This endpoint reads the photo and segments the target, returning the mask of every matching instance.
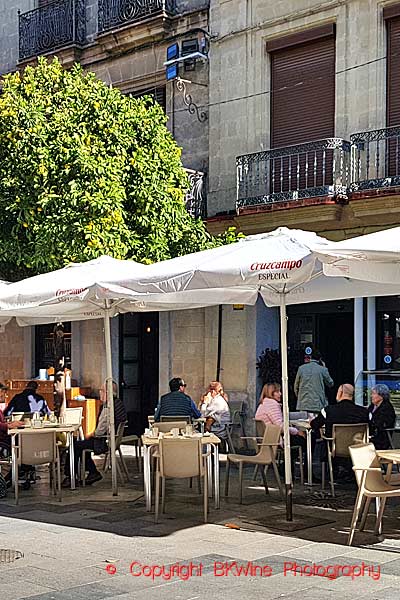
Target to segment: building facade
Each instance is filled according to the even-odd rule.
[[[208,6],[207,0],[43,0],[0,1],[0,12],[2,16],[2,34],[0,38],[0,74],[5,74],[35,63],[39,55],[58,58],[67,69],[77,62],[108,84],[134,96],[151,95],[162,105],[168,118],[168,126],[177,142],[182,148],[182,161],[188,172],[191,185],[186,198],[188,211],[195,217],[205,216],[208,157]],[[191,356],[196,363],[197,350],[195,330],[198,318],[194,316],[191,342],[182,353],[176,352],[176,364],[168,357],[165,373],[165,343],[159,343],[159,331],[164,331],[173,320],[173,316],[165,318],[156,314],[131,314],[113,320],[113,369],[127,408],[132,429],[142,429],[157,400],[159,393],[167,391],[168,381],[178,367],[183,367],[179,360]],[[21,329],[11,321],[0,335],[3,341],[0,359],[0,379],[30,379],[51,362],[52,325]],[[67,363],[71,365],[73,376],[80,384],[98,388],[105,375],[103,332],[101,321],[71,323],[68,327]],[[179,79],[167,80],[166,73],[167,49],[175,44],[178,48]],[[181,328],[179,321],[170,334],[174,340],[167,343],[167,352],[175,353],[174,344],[180,345]],[[194,377],[194,397],[203,391],[204,381]]]
[[[399,175],[400,97],[399,45],[400,41],[400,3],[395,0],[304,0],[275,2],[228,0],[212,0],[210,4],[211,47],[210,56],[210,144],[208,211],[208,227],[213,234],[233,225],[246,234],[260,233],[282,226],[313,230],[333,241],[398,225],[400,221]],[[400,368],[399,305],[397,297],[293,307],[289,310],[289,342],[292,360],[298,365],[302,361],[305,345],[318,345],[326,359],[336,383],[354,379],[363,368]],[[257,348],[274,346],[264,326],[265,310],[259,309],[256,330]]]

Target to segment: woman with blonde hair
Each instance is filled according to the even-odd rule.
[[[228,403],[228,395],[224,392],[222,384],[218,381],[211,381],[207,391],[201,398],[200,408],[202,415],[206,420],[205,431],[211,431],[217,435],[222,433],[226,429],[226,425],[230,422],[231,418]]]

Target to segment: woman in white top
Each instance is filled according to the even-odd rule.
[[[201,415],[206,418],[206,422],[205,431],[211,431],[217,435],[221,434],[225,429],[227,424],[230,423],[231,418],[228,403],[228,396],[223,390],[221,383],[217,381],[211,381],[207,393],[202,398],[200,404]]]

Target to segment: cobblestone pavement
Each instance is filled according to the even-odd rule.
[[[378,540],[373,534],[373,516],[369,517],[366,533],[356,535],[354,547],[345,546],[355,493],[353,486],[338,486],[336,499],[332,499],[317,488],[303,490],[299,484],[295,485],[294,521],[286,522],[284,506],[271,478],[271,488],[268,497],[259,482],[252,482],[250,470],[246,471],[244,505],[236,504],[235,471],[229,499],[222,498],[220,511],[211,507],[208,524],[202,524],[202,502],[195,485],[191,490],[187,482],[168,482],[166,511],[156,526],[153,514],[145,512],[141,474],[136,473],[134,461],[128,459],[132,480],[121,487],[117,498],[111,496],[109,475],[93,486],[72,491],[64,489],[62,503],[48,495],[47,472],[40,470],[41,478],[30,491],[22,491],[20,504],[15,506],[12,494],[0,501],[0,548],[23,551],[24,556],[11,563],[0,563],[1,583],[1,600],[32,598],[36,600],[125,600],[133,598],[148,600],[164,598],[191,600],[214,598],[234,600],[245,597],[253,599],[296,598],[301,594],[312,600],[330,598],[399,599],[400,560],[399,503],[388,504],[384,525],[385,538]]]

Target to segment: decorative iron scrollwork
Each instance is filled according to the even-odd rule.
[[[185,197],[185,203],[188,213],[194,218],[206,218],[207,214],[205,187],[205,175],[203,172],[186,169],[190,186]]]
[[[81,45],[85,43],[86,35],[85,4],[85,0],[55,0],[49,4],[19,15],[19,59],[23,60],[75,43]]]
[[[150,17],[160,15],[166,16],[175,14],[176,10],[176,0],[98,0],[98,30],[100,33]]]
[[[207,113],[199,108],[193,101],[192,95],[187,92],[186,87],[186,81],[178,77],[176,80],[176,86],[178,91],[182,93],[183,103],[188,107],[188,111],[191,115],[196,114],[198,121],[202,123],[206,121],[208,117]]]

